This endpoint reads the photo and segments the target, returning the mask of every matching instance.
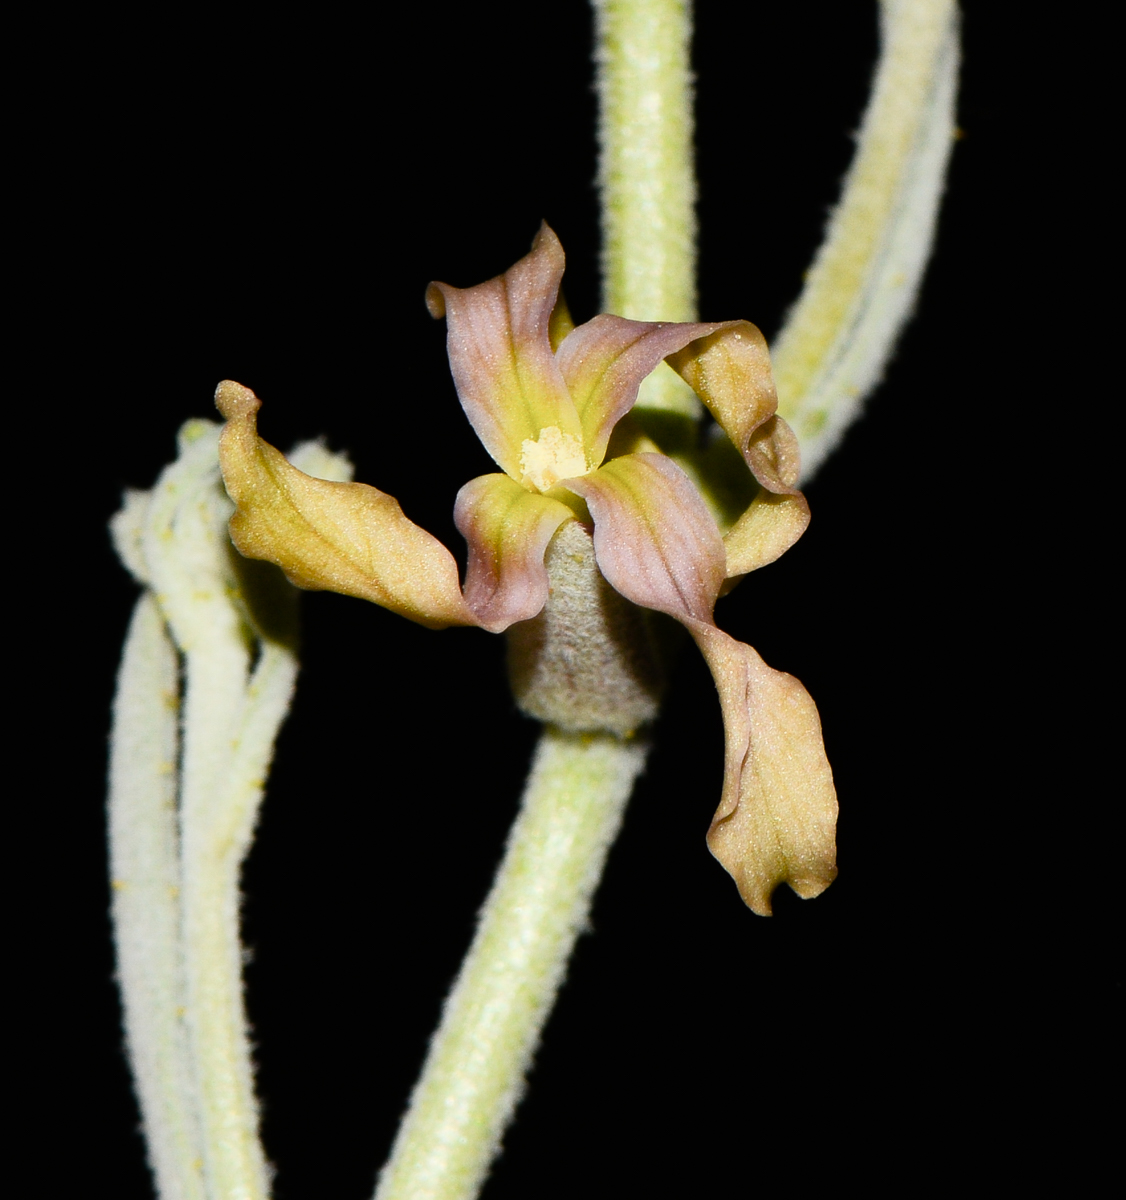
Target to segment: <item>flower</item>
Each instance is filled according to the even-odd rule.
[[[754,650],[717,629],[712,609],[724,585],[778,558],[808,525],[808,506],[795,485],[800,460],[795,436],[777,415],[766,340],[749,322],[693,323],[640,322],[605,314],[575,328],[559,295],[565,255],[554,233],[544,224],[527,256],[497,278],[465,290],[434,282],[426,293],[431,315],[446,318],[451,369],[463,410],[502,472],[475,478],[458,492],[454,519],[470,550],[463,589],[454,558],[441,543],[406,517],[395,499],[365,484],[325,481],[302,473],[256,434],[257,397],[230,380],[219,385],[215,402],[228,421],[220,443],[224,480],[235,507],[231,535],[242,554],[275,562],[296,585],[363,597],[431,628],[473,624],[496,633],[540,614],[552,586],[544,556],[553,537],[570,521],[592,526],[596,565],[613,589],[633,604],[668,614],[687,628],[706,658],[719,693],[725,726],[725,776],[722,797],[707,837],[752,910],[769,915],[771,892],[783,880],[805,898],[819,894],[835,878],[835,795],[815,704],[797,679],[768,667]],[[697,486],[681,467],[626,421],[642,380],[664,360],[690,385],[736,447],[759,486],[755,499],[724,536]]]

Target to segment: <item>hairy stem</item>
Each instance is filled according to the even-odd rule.
[[[232,507],[219,478],[216,425],[190,421],[180,432],[180,454],[150,493],[132,493],[111,525],[121,558],[147,590],[138,603],[120,671],[112,739],[109,813],[116,938],[127,1040],[158,1193],[162,1200],[263,1200],[269,1193],[269,1172],[261,1145],[243,993],[239,933],[239,872],[252,835],[276,735],[290,703],[296,675],[294,593],[278,576],[250,575],[234,554],[225,528]],[[294,453],[314,469],[340,471],[319,448],[306,446]],[[177,650],[183,656],[185,687],[181,705]]]
[[[693,90],[690,66],[691,4],[686,0],[595,0],[597,87],[600,103],[599,141],[602,224],[603,311],[641,320],[692,321],[697,319],[696,267],[697,237],[693,134]],[[693,392],[664,364],[643,383],[637,407],[662,409],[697,419],[703,411]]]
[[[494,885],[481,913],[474,941],[446,1005],[421,1077],[375,1195],[381,1200],[469,1200],[478,1192],[523,1090],[525,1076],[567,966],[576,939],[586,926],[592,898],[633,786],[644,765],[645,746],[606,735],[568,735],[547,728],[539,743],[521,808]]]
[[[155,600],[147,593],[138,601],[125,644],[114,707],[108,815],[116,956],[126,1038],[153,1175],[161,1200],[205,1200],[201,1147],[181,1009],[183,1001],[180,953],[180,871],[176,809],[178,721],[178,674],[176,653]]]
[[[452,993],[377,1192],[378,1200],[469,1200],[478,1193],[523,1090],[525,1075],[564,974],[633,784],[644,765],[645,747],[609,734],[566,734],[546,725],[502,866],[480,917],[477,934]],[[689,66],[691,19],[688,0],[595,0],[603,247],[603,309],[636,319],[693,321],[696,316],[696,235],[691,72]],[[697,419],[703,411],[693,392],[664,364],[644,382],[637,405]]]
[[[858,148],[822,244],[807,275],[805,287],[771,350],[781,415],[794,427],[802,446],[804,479],[808,479],[840,439],[883,372],[901,330],[909,319],[933,243],[938,208],[953,140],[958,63],[958,13],[954,0],[881,0],[881,55],[858,139]]]
[[[250,699],[247,689],[253,638],[235,598],[240,592],[225,526],[231,507],[218,477],[217,426],[191,421],[180,433],[180,457],[162,475],[148,502],[140,544],[148,580],[185,664],[179,787],[180,953],[183,978],[183,1013],[191,1070],[192,1096],[199,1128],[206,1195],[213,1200],[263,1200],[268,1193],[268,1171],[258,1136],[258,1111],[254,1092],[242,991],[238,879],[258,803],[264,765],[249,782],[236,766]]]
[[[268,644],[248,685],[230,654],[198,652],[188,655],[184,784],[181,814],[182,848],[183,946],[187,1022],[194,1070],[209,1195],[217,1200],[263,1200],[269,1194],[268,1171],[258,1135],[258,1118],[242,983],[242,953],[239,932],[239,879],[242,862],[250,844],[275,735],[288,707],[296,675],[296,662],[288,651]],[[221,704],[227,683],[237,680],[240,689],[228,707]],[[225,708],[231,723],[220,733],[213,714]]]

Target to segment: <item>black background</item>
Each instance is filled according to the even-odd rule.
[[[1027,430],[1052,412],[1060,378],[1027,306],[1050,312],[1062,289],[1028,268],[1056,253],[1024,201],[1044,184],[1040,146],[1063,134],[1031,44],[982,3],[968,6],[961,125],[936,255],[913,325],[868,412],[808,489],[814,524],[798,546],[720,605],[719,623],[805,683],[818,702],[841,801],[840,879],[816,902],[779,893],[772,921],[751,916],[702,841],[721,783],[722,731],[713,686],[698,656],[684,653],[628,818],[486,1198],[703,1194],[850,1179],[893,1191],[920,1177],[1008,1178],[1023,1166],[1083,1159],[1102,1126],[1084,1106],[1114,988],[1100,893],[1079,886],[1113,870],[1078,775],[1093,731],[1071,741],[1045,675],[1062,643],[1083,645],[1084,630],[1055,623],[1057,574],[1070,562],[1067,507],[1057,504]],[[263,397],[262,433],[280,446],[321,434],[461,556],[451,505],[461,483],[493,467],[456,404],[443,337],[421,302],[432,277],[466,287],[501,272],[523,253],[544,217],[568,250],[567,297],[579,321],[596,313],[598,241],[590,14],[580,0],[558,4],[280,10],[164,8],[124,17],[91,12],[28,42],[34,81],[19,112],[29,151],[16,188],[28,211],[15,240],[34,266],[15,298],[32,323],[15,356],[32,367],[25,412],[39,558],[31,571],[12,565],[38,667],[19,671],[18,701],[39,734],[25,860],[32,872],[12,927],[37,930],[23,955],[36,1056],[32,1125],[54,1131],[45,1196],[94,1180],[122,1200],[149,1194],[120,1039],[104,879],[102,796],[112,674],[136,589],[113,558],[104,528],[124,486],[151,486],[187,417],[208,416],[215,382],[234,377]],[[304,598],[304,668],[245,875],[248,994],[277,1200],[368,1195],[498,858],[537,733],[507,696],[501,641],[474,630],[432,633],[359,601],[316,593]],[[848,162],[876,51],[875,4],[699,2],[697,36],[702,318],[749,317],[772,336],[795,295]]]

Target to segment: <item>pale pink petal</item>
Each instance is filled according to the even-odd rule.
[[[260,402],[251,390],[226,380],[217,388],[216,403],[227,421],[220,443],[220,459],[226,488],[237,509],[229,524],[234,543],[245,556],[274,562],[297,586],[359,596],[432,628],[478,623],[462,596],[455,559],[438,540],[405,517],[396,499],[365,484],[333,482],[308,476],[291,465],[280,452],[257,436],[256,417]]]
[[[534,240],[532,251],[501,276],[474,287],[462,289],[432,282],[427,292],[427,304],[434,317],[446,316],[448,328],[447,344],[452,374],[464,411],[487,450],[508,475],[518,481],[522,478],[521,457],[524,440],[536,441],[545,428],[553,427],[581,441],[582,435],[578,415],[553,354],[550,339],[551,321],[564,268],[563,249],[553,232],[544,224]]]
[[[815,706],[800,682],[766,666],[756,652],[714,627],[711,609],[725,574],[723,543],[700,495],[678,466],[660,454],[641,453],[615,458],[590,475],[561,484],[585,498],[595,523],[594,547],[600,570],[615,589],[635,603],[670,614],[687,626],[705,654],[719,691],[725,726],[726,758],[723,796],[708,837],[712,851],[734,877],[746,903],[757,913],[769,914],[771,891],[783,881],[805,898],[820,893],[834,878],[836,800]]]
[[[539,614],[548,596],[549,582],[544,562],[545,548],[560,525],[575,514],[559,500],[528,491],[503,474],[493,474],[472,479],[458,493],[454,514],[457,527],[469,543],[469,557],[464,591],[466,602],[482,627],[496,633]]]
[[[725,574],[725,555],[719,531],[700,494],[682,469],[662,454],[640,453],[617,457],[585,477],[567,480],[560,485],[585,498],[593,519],[595,552],[600,570],[616,590],[639,605],[667,613],[680,620],[710,621],[713,607]]]
[[[690,343],[734,323],[659,323],[635,321],[603,313],[571,331],[556,351],[558,364],[575,403],[583,429],[591,465],[599,466],[605,454],[607,443],[616,423],[634,406],[640,384],[664,358],[682,349]]]
[[[783,881],[804,898],[812,898],[824,890],[836,876],[835,828],[837,805],[831,770],[825,754],[819,718],[813,699],[796,678],[769,668],[751,647],[741,644],[709,624],[697,623],[689,626],[709,664],[719,692],[724,717],[726,756],[723,795],[707,837],[710,849],[734,879],[746,904],[760,915],[770,915],[772,891]]]

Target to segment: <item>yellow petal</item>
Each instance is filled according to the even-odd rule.
[[[809,508],[803,496],[773,493],[763,488],[724,537],[727,578],[739,577],[775,561],[798,540],[809,524]]]
[[[760,330],[748,321],[729,322],[719,330],[696,340],[668,357],[668,362],[694,390],[740,451],[745,454],[751,434],[776,412],[777,401],[766,342]]]
[[[257,436],[256,415],[261,403],[250,389],[226,380],[217,388],[216,405],[227,420],[219,448],[225,486],[237,508],[230,525],[233,542],[246,557],[268,560],[280,566],[293,583],[303,588],[330,590],[366,599],[430,628],[478,623],[462,597],[455,560],[439,541],[405,517],[396,499],[365,484],[333,482],[308,476],[290,464],[281,453]]]
[[[728,579],[740,576],[776,560],[800,538],[810,522],[809,506],[803,494],[794,487],[800,471],[800,450],[796,436],[780,417],[774,416],[767,419],[751,433],[743,450],[744,457],[761,486],[760,493],[724,537]]]
[[[794,488],[800,473],[800,447],[797,437],[783,419],[775,415],[769,418],[755,428],[742,448],[744,456],[758,480],[763,486],[776,493],[800,495]]]
[[[819,895],[836,877],[835,824],[838,809],[831,770],[825,754],[819,718],[813,699],[796,678],[769,668],[752,648],[736,641],[711,625],[689,625],[712,670],[724,715],[726,753],[724,793],[708,834],[709,848],[735,881],[746,904],[759,915],[770,915],[772,890],[783,881],[805,899]]]
[[[787,425],[775,415],[777,401],[765,339],[756,326],[738,321],[693,342],[667,360],[693,388],[743,456],[763,490],[724,538],[728,578],[737,577],[775,560],[801,536],[809,522],[808,503],[795,486],[801,468],[798,441]]]

